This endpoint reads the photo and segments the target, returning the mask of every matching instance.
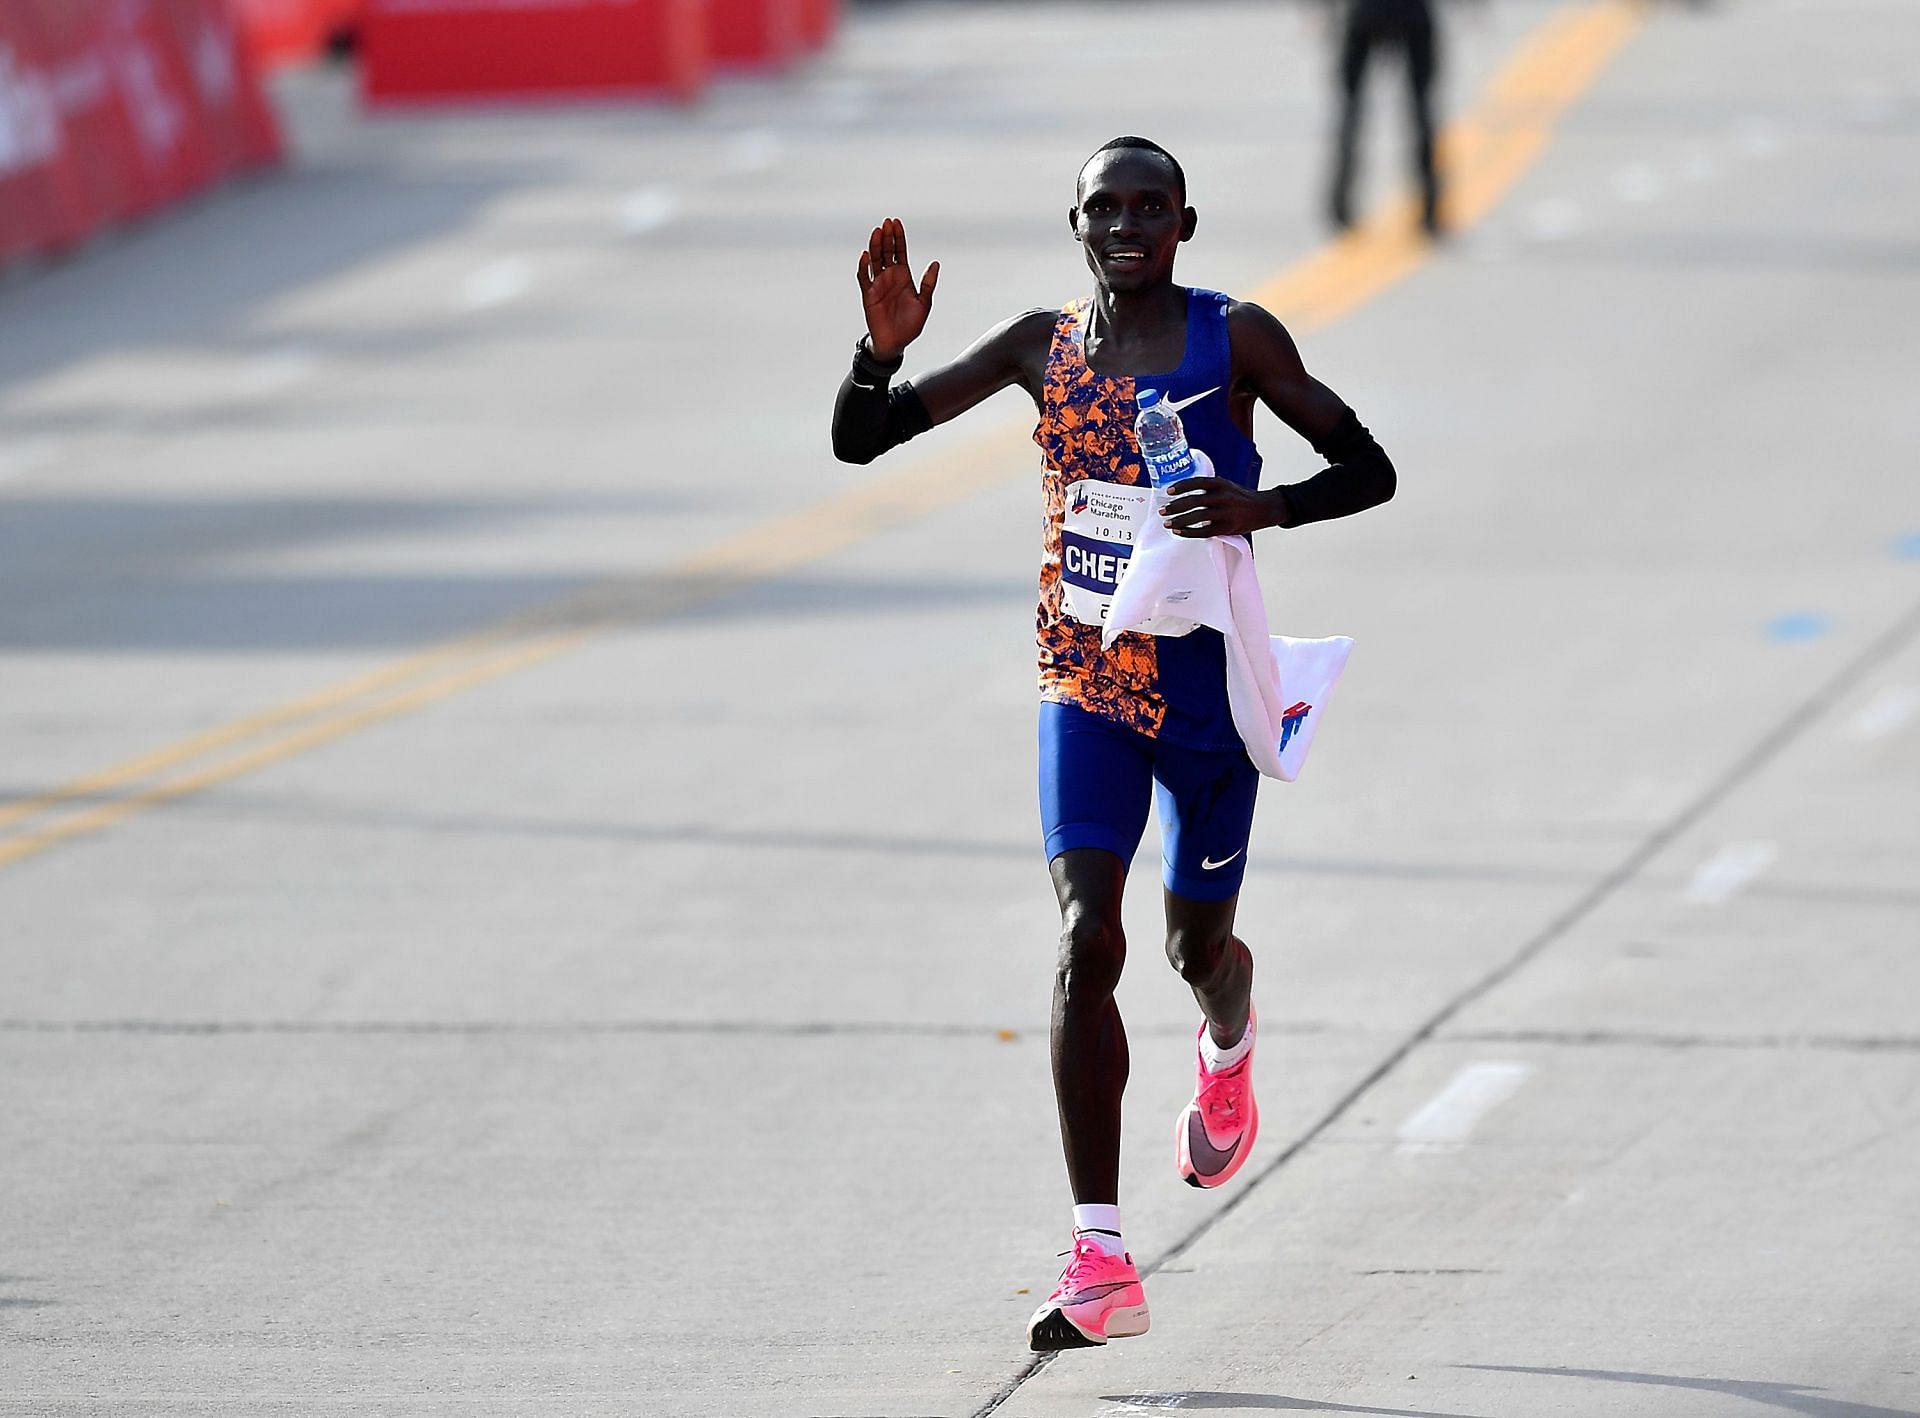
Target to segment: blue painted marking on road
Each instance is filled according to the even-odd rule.
[[[1797,612],[1778,616],[1767,624],[1766,633],[1770,640],[1780,643],[1794,643],[1815,639],[1827,633],[1833,627],[1830,619],[1821,613]]]
[[[1912,560],[1920,560],[1920,532],[1910,532],[1897,537],[1893,546],[1894,555],[1899,559]]]

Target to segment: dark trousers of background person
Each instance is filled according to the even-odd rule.
[[[1435,161],[1431,90],[1437,63],[1435,21],[1427,0],[1350,0],[1340,44],[1339,73],[1342,95],[1330,213],[1339,227],[1352,224],[1351,195],[1359,136],[1364,80],[1375,47],[1401,51],[1407,66],[1415,163],[1422,190],[1422,223],[1429,232],[1437,231],[1439,194]]]

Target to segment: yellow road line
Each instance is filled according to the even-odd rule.
[[[206,731],[175,744],[135,758],[28,799],[0,807],[0,831],[65,804],[91,798],[282,725],[323,712],[464,655],[501,638],[505,631],[497,627],[432,648],[393,664],[318,691],[313,694]]]
[[[1461,124],[1458,138],[1475,151],[1453,194],[1455,220],[1470,224],[1477,221],[1497,204],[1541,155],[1551,138],[1553,127],[1638,29],[1644,16],[1639,6],[1620,4],[1594,5],[1567,17],[1552,33],[1540,37],[1532,63],[1510,63],[1482,101]]]
[[[1008,481],[1007,467],[1027,454],[1025,432],[1008,426],[716,543],[647,578],[643,588],[615,580],[333,685],[0,808],[1,868],[73,839],[563,654],[611,625],[664,618],[733,589],[767,580]],[[1553,126],[1641,24],[1641,7],[1626,0],[1595,0],[1555,12],[1522,42],[1473,108],[1442,135],[1450,222],[1462,230],[1485,215],[1545,151]],[[1413,203],[1404,198],[1387,204],[1353,231],[1309,256],[1250,296],[1296,329],[1313,330],[1342,318],[1423,264],[1431,250],[1415,233]]]
[[[173,778],[165,778],[135,793],[58,820],[40,831],[0,841],[0,868],[72,838],[104,828],[140,812],[252,772],[293,755],[562,654],[599,630],[594,624],[576,630],[533,639],[510,652],[467,665],[453,673],[303,727],[287,735]]]

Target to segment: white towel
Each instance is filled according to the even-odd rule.
[[[1159,635],[1184,635],[1202,624],[1221,632],[1225,641],[1227,693],[1233,721],[1253,763],[1266,775],[1291,782],[1297,778],[1331,692],[1354,644],[1349,637],[1302,639],[1270,634],[1250,545],[1244,535],[1185,539],[1167,531],[1156,509],[1149,507],[1140,527],[1137,546],[1113,596],[1102,635],[1107,647],[1124,630],[1142,630]],[[1212,475],[1212,462],[1195,449],[1202,475]]]

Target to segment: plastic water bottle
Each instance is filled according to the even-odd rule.
[[[1135,430],[1139,447],[1159,503],[1166,502],[1168,486],[1196,474],[1197,468],[1178,413],[1164,404],[1159,390],[1140,390]]]

